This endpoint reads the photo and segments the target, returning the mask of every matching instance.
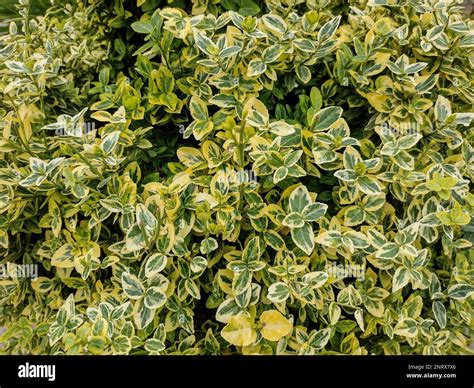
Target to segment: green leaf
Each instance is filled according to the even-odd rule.
[[[303,65],[298,65],[300,66],[296,66],[295,71],[296,69],[296,74],[301,81],[305,84],[306,84],[310,81],[312,76],[311,71],[308,67]]]
[[[363,249],[368,247],[369,243],[367,237],[362,233],[350,230],[346,232],[345,232],[342,240],[345,245],[351,245],[355,248],[359,248]]]
[[[267,65],[260,59],[254,59],[249,62],[247,73],[247,77],[254,77],[258,76],[262,74],[266,71],[267,67]]]
[[[164,343],[158,339],[150,338],[145,341],[145,348],[148,352],[157,353],[162,351],[165,350],[166,347]]]
[[[267,230],[264,234],[264,239],[266,243],[274,249],[277,250],[281,250],[285,248],[285,244],[284,241],[278,233],[272,230]]]
[[[158,69],[156,82],[158,87],[161,92],[167,95],[169,95],[173,92],[174,88],[174,78],[173,74],[169,69],[162,65]]]
[[[407,66],[404,70],[405,74],[413,74],[418,72],[424,69],[428,64],[423,62],[419,62]]]
[[[8,69],[9,69],[17,73],[29,73],[30,71],[27,67],[23,62],[7,60],[7,61],[4,62]]]
[[[294,189],[289,198],[289,207],[292,213],[293,212],[301,213],[306,207],[312,203],[312,200],[307,188],[303,184]]]
[[[270,46],[265,49],[262,54],[262,58],[265,63],[267,64],[275,62],[280,56],[283,52],[283,48],[280,44],[277,44]]]
[[[89,341],[87,347],[88,351],[94,355],[98,355],[103,354],[104,351],[107,344],[107,339],[101,336],[93,336]]]
[[[436,177],[427,181],[426,185],[428,189],[438,192],[444,190],[451,190],[458,182],[456,178],[449,176],[445,177]]]
[[[368,312],[374,316],[378,318],[382,318],[385,310],[385,307],[383,303],[384,302],[368,299],[364,302],[364,305]]]
[[[136,207],[136,212],[137,222],[138,226],[147,232],[153,232],[156,230],[157,226],[157,221],[154,215],[142,204],[138,204]]]
[[[162,306],[166,303],[167,298],[164,292],[158,287],[151,287],[146,290],[145,296],[143,301],[145,306],[149,309],[156,309]]]
[[[343,156],[343,163],[345,168],[348,169],[355,171],[356,165],[362,161],[361,157],[359,153],[356,149],[351,146],[348,146],[345,150]]]
[[[461,125],[465,126],[465,127],[469,126],[474,119],[474,114],[473,112],[470,112],[466,113],[457,113],[454,115],[455,119],[455,123]]]
[[[447,319],[446,310],[444,305],[439,301],[434,301],[433,304],[433,308],[432,306],[434,316],[440,328],[443,329],[446,327]]]
[[[295,47],[304,52],[312,53],[316,51],[316,47],[312,40],[304,38],[299,38],[301,39],[296,39],[292,42]]]
[[[438,95],[438,97],[435,104],[434,111],[435,118],[436,120],[441,122],[445,122],[447,118],[448,117],[452,114],[450,101],[442,95]]]
[[[331,333],[331,329],[327,328],[316,331],[314,331],[310,336],[308,340],[309,345],[314,348],[318,350],[322,349],[326,346],[330,339]]]
[[[130,338],[124,335],[118,335],[114,340],[112,344],[112,349],[115,355],[116,354],[120,354],[124,355],[129,353],[132,347]]]
[[[325,214],[326,214],[328,207],[328,205],[320,203],[314,203],[308,205],[303,209],[302,216],[306,222],[314,222],[320,219]]]
[[[211,133],[214,127],[214,124],[210,121],[202,121],[198,122],[194,122],[192,125],[192,132],[196,140],[200,140],[204,138],[210,133]]]
[[[366,176],[362,176],[357,179],[358,186],[360,190],[364,193],[368,195],[378,195],[382,193],[382,189],[378,181],[371,177]]]
[[[408,338],[415,338],[418,334],[418,329],[416,320],[415,320],[411,318],[407,318],[400,320],[395,326],[394,330],[394,334],[402,336]]]
[[[201,243],[200,250],[201,254],[207,254],[217,249],[218,247],[218,243],[214,238],[210,237],[211,238],[204,239]]]
[[[398,267],[393,277],[392,282],[392,292],[395,292],[403,288],[407,285],[410,280],[410,271],[407,269],[403,267]]]
[[[312,129],[317,132],[324,131],[326,130],[333,124],[342,116],[343,110],[341,107],[335,106],[331,106],[326,108],[325,108],[316,113],[312,119]]]
[[[105,122],[110,122],[113,120],[113,116],[109,112],[103,111],[99,111],[91,114],[91,118],[92,118],[98,121]]]
[[[365,215],[364,210],[356,206],[353,206],[348,208],[344,215],[344,224],[348,226],[353,226],[361,224],[365,219]]]
[[[310,272],[306,274],[302,277],[302,282],[314,289],[319,288],[324,285],[329,277],[329,275],[325,272],[320,271],[316,271],[314,272]]]
[[[314,233],[312,227],[306,222],[302,227],[296,228],[291,228],[291,235],[292,239],[297,246],[304,252],[308,255],[310,255],[314,248],[315,239],[314,238]]]
[[[458,225],[467,225],[470,223],[471,217],[463,208],[459,206],[456,206],[450,210],[450,218],[453,224]]]
[[[239,46],[230,46],[223,49],[219,52],[219,57],[222,58],[227,58],[235,55],[241,51],[243,49]]]
[[[342,312],[341,308],[338,306],[336,302],[331,302],[329,306],[329,320],[331,325],[335,325],[338,322]]]
[[[393,157],[393,161],[401,168],[405,170],[409,170],[410,171],[414,169],[414,160],[412,156],[407,152],[403,150],[399,152]]]
[[[337,29],[341,20],[341,16],[337,16],[326,23],[322,26],[318,33],[318,42],[322,42],[326,40],[327,40],[333,36]]]
[[[339,292],[337,296],[337,302],[340,304],[352,307],[356,307],[362,303],[362,298],[359,292],[355,289],[353,285],[351,285],[346,287]]]
[[[39,175],[35,173],[34,173],[19,182],[20,185],[25,187],[34,186],[40,186],[42,182],[46,181],[46,176],[44,175]]]
[[[131,252],[139,250],[143,248],[145,244],[145,240],[142,231],[138,225],[133,225],[128,231],[126,237],[126,248]]]
[[[295,133],[295,128],[291,125],[281,120],[279,121],[275,121],[269,124],[269,128],[270,132],[278,136],[287,136],[292,134]]]
[[[70,243],[66,243],[59,248],[54,254],[51,259],[51,265],[60,268],[73,268],[75,265],[75,256],[73,252],[73,247]]]
[[[188,293],[195,299],[199,299],[198,300],[202,297],[200,295],[200,291],[199,287],[194,280],[190,279],[186,279],[185,282],[185,288]]]
[[[222,108],[231,108],[237,106],[237,102],[233,95],[222,93],[218,93],[209,100],[209,102]]]
[[[240,15],[245,16],[254,16],[258,14],[261,11],[259,5],[253,1],[249,0],[243,0],[240,7],[238,11]]]
[[[303,151],[299,150],[300,151],[296,151],[292,152],[285,156],[284,161],[285,162],[283,162],[286,167],[290,167],[296,164],[303,154]]]
[[[414,134],[410,135],[404,136],[397,140],[397,143],[400,149],[409,149],[416,145],[416,144],[422,137],[422,135],[418,133]]]
[[[319,244],[332,248],[340,246],[342,243],[342,236],[340,232],[339,231],[331,230],[332,231],[328,231],[321,233],[318,234],[315,241]]]
[[[341,180],[345,182],[354,182],[356,181],[358,177],[354,170],[349,169],[345,169],[343,170],[339,170],[334,173],[334,176]]]
[[[273,14],[267,14],[262,17],[262,20],[265,25],[266,26],[270,29],[274,31],[282,34],[286,32],[287,28],[287,26],[285,22],[280,16]]]
[[[196,167],[195,165],[202,163],[203,164],[207,164],[206,160],[201,152],[197,149],[190,147],[180,147],[177,151],[177,157],[185,166],[190,167]]]
[[[135,303],[133,316],[136,327],[141,330],[148,326],[152,322],[154,318],[154,310],[151,309],[145,306],[143,298]]]
[[[253,237],[253,238],[249,240],[249,241],[245,247],[242,254],[242,258],[244,262],[249,262],[255,260],[257,260],[261,255],[260,246],[260,242],[259,237]]]
[[[145,275],[147,278],[151,278],[160,272],[163,271],[167,264],[167,258],[168,257],[163,254],[159,253],[155,253],[148,258],[145,264]]]
[[[105,155],[109,154],[113,151],[117,144],[121,133],[120,131],[114,131],[105,137],[102,141],[100,145],[101,148]]]
[[[237,304],[234,299],[227,299],[219,305],[219,306],[216,313],[216,319],[218,322],[227,323],[231,318],[231,317],[240,313],[241,309]]]
[[[200,256],[195,256],[191,261],[190,267],[192,272],[197,273],[201,273],[207,268],[208,262],[204,257]]]
[[[397,155],[400,151],[400,148],[396,142],[388,141],[390,142],[385,143],[381,150],[380,151],[381,155],[393,156]]]
[[[201,121],[207,121],[208,119],[208,110],[206,105],[203,100],[202,101],[199,97],[193,96],[190,101],[189,105],[192,117],[196,120]]]
[[[153,27],[150,23],[138,21],[131,24],[132,29],[136,32],[146,34],[150,34],[152,33],[154,28]]]
[[[31,285],[32,287],[36,292],[43,293],[50,291],[53,286],[53,282],[49,279],[45,277],[39,277],[33,280],[32,279]]]
[[[200,31],[196,29],[194,29],[193,34],[194,34],[194,38],[197,46],[203,53],[209,56],[218,55],[219,51],[218,47],[206,36]]]
[[[127,296],[131,299],[141,299],[144,295],[144,287],[136,276],[131,274],[128,272],[124,272],[121,277],[122,288]]]
[[[305,223],[305,221],[301,214],[294,212],[292,212],[283,219],[282,224],[288,227],[293,228],[298,228],[302,227]]]
[[[267,125],[269,120],[269,115],[268,110],[264,104],[260,101],[256,99],[250,99],[247,103],[248,108],[247,123],[253,126],[258,127],[262,127]]]
[[[368,290],[367,295],[368,298],[375,301],[380,301],[388,297],[390,294],[388,291],[382,288],[378,287],[373,287]]]
[[[275,172],[273,176],[273,183],[276,184],[286,178],[288,174],[288,169],[284,166],[280,166]]]
[[[453,298],[451,299],[461,300],[465,299],[472,295],[474,292],[474,286],[469,284],[462,283],[451,286],[448,290],[447,293],[448,297]]]
[[[53,323],[50,327],[48,334],[50,347],[51,346],[52,346],[58,342],[63,336],[66,332],[66,328],[63,326],[56,323]]]
[[[289,296],[290,295],[288,287],[285,283],[281,282],[276,282],[278,283],[273,283],[268,289],[267,298],[274,303],[281,303],[285,301]]]
[[[247,290],[251,285],[252,276],[250,271],[249,270],[245,270],[241,272],[240,272],[235,275],[232,283],[232,287],[234,291],[238,294],[243,292]]]
[[[426,78],[416,85],[415,89],[416,91],[417,92],[422,94],[430,91],[436,84],[438,80],[439,76],[438,74],[431,74]]]
[[[378,249],[375,254],[376,257],[381,258],[390,259],[394,259],[398,257],[399,253],[399,247],[397,244],[393,243],[386,243]]]

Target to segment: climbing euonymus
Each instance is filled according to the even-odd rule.
[[[470,190],[473,174],[473,26],[457,0],[224,0],[50,1],[20,0],[2,20],[0,55],[0,325],[6,329],[0,337],[0,352],[11,354],[305,354],[467,354],[472,336],[474,197]],[[25,266],[37,268],[37,276],[25,276]]]

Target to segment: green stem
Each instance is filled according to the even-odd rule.
[[[9,100],[11,104],[13,109],[18,117],[19,125],[22,129],[26,136],[26,131],[25,129],[18,110],[13,100],[9,94],[5,94]],[[25,149],[30,155],[34,156],[28,144],[24,142],[19,132],[18,133],[18,137],[21,143]]]
[[[26,43],[24,47],[24,56],[23,60],[26,61],[26,60],[29,56],[29,49],[31,42],[31,35],[29,27],[30,4],[28,2],[28,7],[23,19],[25,39]]]
[[[245,166],[245,144],[244,140],[245,132],[245,120],[244,118],[240,125],[239,136],[238,148],[239,152],[239,164],[240,174],[244,174],[243,173]],[[243,182],[240,182],[239,189],[239,212],[242,212],[243,204],[244,186]]]
[[[82,154],[78,153],[79,154],[75,154],[79,157],[79,159],[88,165],[92,172],[99,176],[101,176],[101,174],[97,169],[97,168],[92,165]]]
[[[43,99],[44,93],[40,88],[38,84],[34,78],[30,75],[29,77],[34,84],[40,98],[40,109],[41,113],[45,115],[44,98]],[[47,144],[46,141],[47,133],[46,135],[46,130],[43,125],[41,129],[42,131],[42,141],[44,146],[48,145]],[[41,124],[44,124],[44,120],[43,123]]]

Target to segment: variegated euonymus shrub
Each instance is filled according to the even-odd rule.
[[[472,335],[474,196],[470,191],[474,162],[472,124],[474,23],[465,19],[458,0],[334,0],[144,1],[75,3],[48,11],[44,17],[29,17],[29,2],[21,0],[21,19],[0,37],[0,124],[0,243],[2,278],[0,282],[0,325],[7,329],[0,338],[0,348],[3,353],[109,354],[467,354]],[[26,266],[37,268],[37,276],[23,277]]]

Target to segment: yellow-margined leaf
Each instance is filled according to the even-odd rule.
[[[230,343],[236,346],[247,346],[255,342],[257,334],[253,326],[253,322],[251,318],[246,316],[241,315],[237,315],[230,318],[226,326],[222,329],[221,334],[224,339]]]
[[[270,310],[262,313],[260,317],[260,326],[261,324],[260,332],[264,338],[270,341],[277,341],[289,334],[292,330],[293,324],[279,312],[275,310]]]

